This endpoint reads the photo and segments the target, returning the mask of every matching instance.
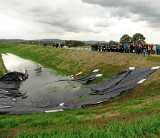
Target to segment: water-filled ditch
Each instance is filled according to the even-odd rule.
[[[13,114],[22,113],[42,112],[47,111],[47,112],[64,109],[80,108],[89,105],[97,104],[102,102],[107,101],[112,98],[119,95],[123,92],[132,88],[144,82],[149,76],[153,72],[160,68],[160,66],[156,67],[147,67],[143,68],[137,67],[132,67],[121,72],[117,74],[110,78],[105,79],[96,84],[86,85],[88,86],[83,86],[79,83],[82,83],[95,79],[97,74],[94,72],[79,79],[73,80],[69,77],[57,75],[49,69],[44,68],[36,63],[29,60],[23,59],[12,54],[3,54],[2,56],[4,64],[9,71],[18,71],[23,72],[21,71],[27,70],[29,75],[28,79],[22,82],[19,89],[19,93],[25,94],[25,98],[23,97],[16,97],[16,101],[12,99],[14,98],[10,96],[6,96],[8,93],[4,91],[0,90],[0,113],[9,113]],[[41,70],[35,70],[39,68]]]
[[[29,75],[28,79],[27,79],[21,83],[19,90],[19,92],[23,94],[26,93],[27,97],[26,99],[23,99],[23,103],[27,102],[35,106],[40,107],[51,108],[58,105],[67,100],[67,96],[68,98],[82,86],[78,83],[74,81],[58,81],[61,80],[69,80],[72,78],[65,76],[57,75],[56,72],[50,69],[45,68],[39,64],[36,63],[30,60],[27,60],[12,54],[8,53],[6,54],[2,54],[2,58],[5,66],[8,71],[11,72],[16,71],[20,72],[24,72],[24,70],[27,70]],[[17,99],[16,103],[17,102],[22,99]]]

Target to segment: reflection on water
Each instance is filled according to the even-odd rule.
[[[70,77],[66,77],[58,75],[56,75],[50,70],[46,68],[42,67],[41,70],[42,71],[35,71],[35,69],[40,65],[32,61],[24,59],[12,54],[8,53],[9,54],[2,54],[2,58],[5,66],[8,71],[15,71],[24,72],[24,70],[27,70],[29,75],[29,78],[21,84],[20,91],[22,93],[28,93],[26,94],[30,97],[28,98],[37,98],[41,95],[51,95],[48,97],[51,98],[56,99],[61,98],[65,99],[65,96],[70,93],[73,93],[79,89],[81,85],[75,82],[59,81],[57,80],[71,79]],[[54,93],[56,93],[56,95],[53,94]],[[56,96],[59,95],[59,97]],[[52,95],[49,94],[51,94],[52,93]]]

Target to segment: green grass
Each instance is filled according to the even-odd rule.
[[[118,137],[116,138],[121,138],[142,137],[148,137],[152,136],[153,137],[160,136],[160,116],[158,115],[154,115],[156,116],[144,117],[139,119],[135,121],[131,121],[127,123],[111,122],[107,125],[101,128],[98,128],[92,125],[87,126],[83,127],[79,127],[73,128],[66,130],[65,128],[63,129],[56,128],[39,132],[25,132],[27,131],[20,132],[15,136],[18,138],[49,138],[53,137],[62,138],[101,138],[105,137],[108,138],[113,138]]]
[[[131,108],[131,107],[124,108],[124,107],[119,108],[119,112],[124,113],[128,113],[126,112],[131,113],[136,113],[146,111],[148,111],[154,108],[157,108],[157,110],[160,106],[160,100],[154,100],[148,103],[145,103],[147,101],[143,102],[142,101],[138,104],[142,103],[144,104],[142,104],[139,106]],[[135,105],[137,105],[136,103]]]
[[[148,56],[145,58],[149,61],[160,61],[160,59],[156,57],[152,56]]]
[[[143,103],[142,100],[138,99],[134,99],[132,100],[131,100],[123,102],[114,103],[113,105],[115,106],[119,106],[123,107],[127,106],[136,105]]]
[[[77,109],[75,110],[69,110],[64,112],[48,113],[50,114],[45,113],[41,113],[37,114],[36,113],[23,115],[15,115],[17,116],[11,115],[1,115],[0,118],[0,128],[13,128],[22,124],[24,124],[29,127],[33,127],[48,126],[50,125],[61,126],[69,124],[77,125],[82,122],[84,121],[82,120],[84,119],[75,117],[79,115],[84,115],[89,116],[93,112],[87,109]]]
[[[8,120],[4,119],[1,119],[0,122],[0,128],[4,128],[7,129],[15,127],[19,124],[18,123],[16,120],[12,119],[6,119]]]

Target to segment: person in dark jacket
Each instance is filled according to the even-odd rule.
[[[57,42],[55,46],[56,46],[57,49],[59,46],[59,44]]]
[[[143,48],[143,52],[142,52],[145,56],[146,52],[146,48],[147,49],[146,45],[143,45],[142,50]]]

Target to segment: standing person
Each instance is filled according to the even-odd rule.
[[[143,50],[143,45],[140,45],[140,54],[142,54]]]
[[[60,47],[59,46],[58,42],[57,44],[56,42],[56,48]]]
[[[109,43],[107,46],[107,51],[110,52],[111,50]]]
[[[137,45],[137,54],[140,54],[140,45]]]
[[[95,44],[95,51],[98,51],[98,44]]]
[[[98,44],[98,49],[99,53],[101,50],[101,46],[102,45]]]
[[[154,54],[153,49],[153,43],[151,46],[151,54]]]
[[[146,53],[146,49],[147,49],[146,45],[143,45],[143,49],[142,47],[143,51],[144,56]]]
[[[61,42],[60,44],[60,48],[63,48],[63,44]]]
[[[120,47],[119,52],[123,53],[124,52],[123,48],[123,44],[120,44]]]
[[[157,44],[156,47],[156,52],[158,56],[160,53],[160,45]]]
[[[91,45],[91,51],[94,51],[94,45]]]
[[[151,46],[149,44],[148,46],[148,55],[150,55],[151,50]]]
[[[130,53],[130,46],[131,45],[127,44],[127,53]]]
[[[135,46],[135,53],[138,54],[138,47],[136,43]]]
[[[130,48],[130,53],[133,53],[133,45],[131,43]]]
[[[125,44],[124,43],[123,47],[125,54],[127,51],[127,45]]]
[[[133,53],[137,53],[135,51],[135,44],[133,44]]]

